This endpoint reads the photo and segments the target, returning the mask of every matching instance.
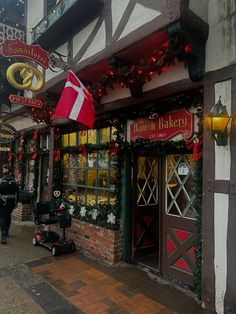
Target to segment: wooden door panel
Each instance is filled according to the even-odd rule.
[[[194,252],[195,231],[195,224],[196,212],[194,207],[195,193],[194,168],[195,165],[191,155],[179,155],[174,155],[166,156],[165,172],[165,187],[164,196],[165,202],[163,207],[162,224],[162,272],[174,277],[183,282],[193,285],[193,270],[195,259]]]
[[[191,285],[193,284],[193,269],[195,260],[194,255],[195,228],[195,221],[190,221],[185,224],[178,218],[172,218],[167,223],[163,241],[165,244],[165,249],[163,252],[163,264],[164,262],[163,272],[164,272],[178,279]]]

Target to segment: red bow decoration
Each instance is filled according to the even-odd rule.
[[[18,160],[20,160],[21,161],[23,157],[23,150],[21,150],[18,155]]]
[[[199,138],[196,138],[192,140],[185,140],[185,144],[186,144],[188,150],[192,150],[193,152],[193,161],[197,161],[198,159],[202,157],[202,151],[203,139],[203,135],[200,135]]]
[[[109,156],[117,156],[118,154],[118,152],[119,146],[117,142],[113,140],[113,142],[112,140],[109,144],[109,153],[108,151]]]
[[[31,159],[34,160],[37,158],[37,149],[35,148],[34,147],[33,152]]]
[[[11,161],[12,159],[12,152],[10,150],[8,153],[8,161]]]
[[[20,137],[20,140],[24,140],[24,132],[21,132],[20,135],[19,139]]]
[[[54,136],[55,140],[59,140],[60,136],[60,129],[56,129],[55,132]]]
[[[81,144],[79,148],[79,152],[81,153],[83,157],[86,157],[87,155],[86,147],[85,144]]]
[[[37,140],[39,129],[36,129],[33,134],[33,139],[36,140]]]
[[[60,161],[60,150],[58,149],[53,151],[54,155],[54,160],[56,161]]]

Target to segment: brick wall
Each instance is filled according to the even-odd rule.
[[[66,228],[66,239],[72,239],[75,241],[77,250],[80,249],[111,264],[122,260],[123,246],[122,228],[117,231],[113,231],[85,222],[72,218],[72,225],[70,228]],[[62,229],[59,229],[56,225],[52,225],[50,229],[60,233]]]
[[[22,221],[32,221],[33,219],[33,212],[32,205],[30,204],[22,204],[20,201],[17,205],[17,207],[13,210],[12,215],[14,217]]]

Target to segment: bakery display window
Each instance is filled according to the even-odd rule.
[[[106,129],[81,131],[76,133],[64,134],[62,137],[62,144],[64,148],[74,146],[74,145],[89,144],[94,145],[94,151],[92,148],[90,153],[79,153],[75,149],[75,152],[64,153],[62,158],[63,178],[62,187],[63,185],[63,193],[68,200],[91,205],[108,204],[115,204],[116,200],[115,192],[117,172],[116,168],[117,164],[117,156],[110,156],[108,149],[104,149],[103,144],[108,143],[115,139],[114,133],[115,129],[113,128],[104,128]]]

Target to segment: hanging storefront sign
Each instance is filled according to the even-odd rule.
[[[33,99],[20,96],[11,94],[9,97],[10,102],[15,104],[27,106],[38,108],[41,108],[43,104],[41,100],[37,99]]]
[[[0,123],[0,144],[4,144],[12,142],[16,139],[17,133],[16,129],[11,125],[4,123]]]
[[[32,92],[38,92],[42,90],[45,84],[44,74],[38,69],[36,67],[26,63],[18,62],[13,64],[8,67],[6,75],[8,82],[15,88],[19,90],[28,90]],[[48,52],[43,49],[38,45],[29,45],[25,43],[18,39],[6,39],[1,45],[1,52],[4,57],[21,57],[32,60],[41,66],[47,69],[49,65],[49,56]],[[20,83],[19,81],[19,77],[21,77]],[[16,76],[18,77],[16,80]]]
[[[49,65],[49,56],[48,52],[41,48],[38,44],[36,45],[30,45],[26,44],[20,40],[18,39],[13,39],[15,40],[10,39],[6,39],[2,44],[2,55],[6,57],[22,57],[34,61],[38,64],[47,69]]]
[[[42,90],[45,84],[45,82],[43,74],[36,68],[28,64],[24,63],[15,63],[8,67],[6,75],[8,82],[15,88],[19,90],[28,90],[34,92],[38,92]],[[22,79],[22,83],[18,83],[14,75],[18,72]],[[33,81],[35,77],[37,81],[38,82],[34,85],[33,86]]]
[[[157,116],[156,119],[144,118],[146,119],[138,119],[129,123],[128,131],[129,133],[128,138],[134,142],[137,138],[142,138],[147,139],[151,141],[163,140],[167,140],[171,139],[177,135],[181,134],[183,139],[186,139],[191,137],[193,133],[194,127],[194,115],[185,109],[180,109],[180,110],[169,112],[163,115]]]

